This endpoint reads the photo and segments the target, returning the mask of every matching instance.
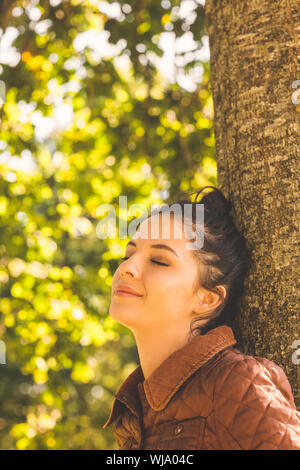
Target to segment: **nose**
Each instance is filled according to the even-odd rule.
[[[132,261],[131,263],[129,259],[126,260],[122,262],[124,263],[121,263],[118,269],[119,269],[119,273],[121,277],[125,277],[128,275],[132,277],[138,277],[135,266],[134,265]]]

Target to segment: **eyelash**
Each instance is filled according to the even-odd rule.
[[[169,266],[168,264],[162,263],[155,260],[153,260],[151,259],[152,262],[162,266]],[[120,260],[121,262],[129,258],[127,257],[123,257],[125,258],[120,258]]]

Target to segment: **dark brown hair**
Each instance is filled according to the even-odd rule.
[[[199,275],[194,285],[194,291],[201,287],[218,294],[222,300],[217,308],[208,312],[205,316],[197,317],[190,324],[190,335],[199,334],[204,334],[215,327],[226,324],[231,326],[236,314],[237,302],[244,289],[244,280],[248,272],[250,260],[250,253],[247,247],[245,237],[238,231],[230,213],[233,208],[231,203],[220,190],[213,186],[204,186],[199,190],[189,194],[189,198],[196,194],[194,202],[190,199],[181,199],[171,204],[178,204],[184,211],[184,204],[192,204],[191,219],[193,230],[197,230],[196,221],[196,207],[199,203],[204,205],[204,242],[201,249],[192,250],[194,256],[199,263]],[[222,291],[216,287],[222,284],[227,291],[225,299]],[[203,196],[205,188],[212,188],[213,190]],[[157,213],[168,211],[168,207],[160,209]],[[201,201],[196,200],[202,193]],[[196,323],[196,327],[192,328]]]

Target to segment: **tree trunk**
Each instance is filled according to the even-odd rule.
[[[297,409],[300,410],[300,348],[299,307],[300,239],[299,234],[300,194],[299,190],[300,170],[299,138],[300,134],[300,80],[300,15],[299,0],[250,0],[246,2],[237,1],[206,0],[207,31],[209,36],[211,59],[211,83],[214,105],[214,124],[218,171],[218,186],[233,204],[237,226],[246,238],[253,257],[250,273],[246,281],[246,293],[239,303],[240,315],[234,328],[240,349],[246,354],[262,356],[273,361],[282,367],[291,383]]]

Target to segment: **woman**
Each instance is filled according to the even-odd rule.
[[[230,214],[231,204],[217,188],[206,186],[198,192],[194,201],[182,200],[176,202],[183,208],[185,204],[192,204],[192,222],[197,234],[201,227],[195,227],[197,198],[205,188],[214,188],[200,200],[204,208],[204,245],[192,250],[186,248],[185,226],[186,220],[178,216],[162,210],[142,222],[126,249],[126,256],[113,277],[110,316],[131,330],[135,337],[140,360],[140,364],[125,380],[116,394],[110,416],[103,428],[114,422],[114,435],[120,450],[137,449],[220,449],[300,449],[300,414],[296,409],[290,385],[283,370],[273,362],[261,357],[245,355],[235,348],[236,341],[229,323],[233,320],[237,301],[241,294],[249,263],[249,255],[244,238],[237,230]],[[170,236],[165,236],[166,223],[169,219]],[[150,237],[156,229],[159,237]]]

